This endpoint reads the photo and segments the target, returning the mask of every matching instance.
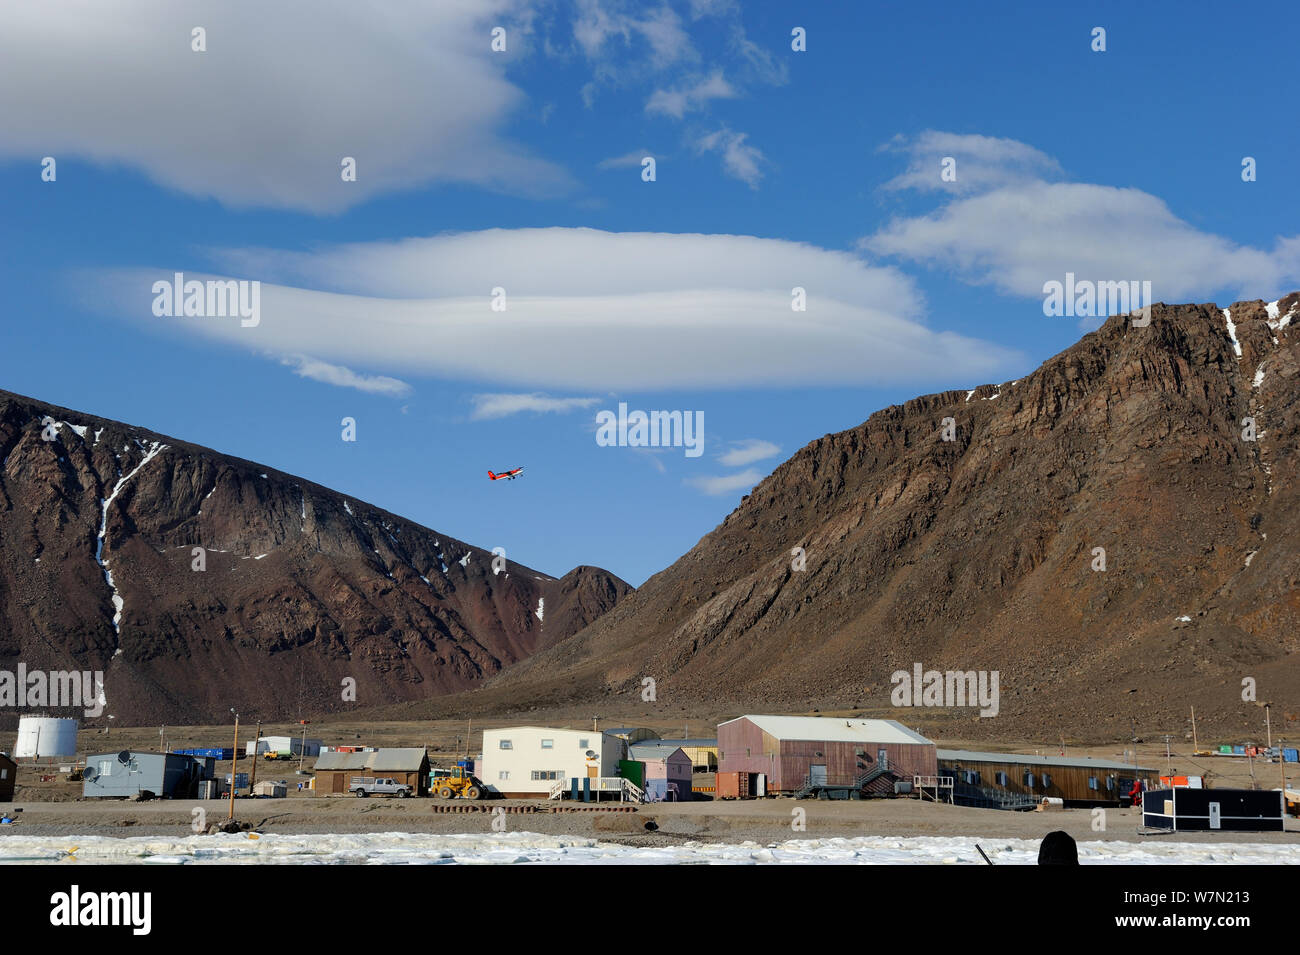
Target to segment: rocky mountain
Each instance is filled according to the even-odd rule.
[[[656,690],[644,709],[678,709],[695,701],[767,710],[856,709],[939,729],[951,738],[1019,734],[1024,738],[1172,733],[1181,741],[1193,704],[1203,727],[1263,727],[1263,712],[1243,696],[1243,680],[1254,680],[1256,701],[1272,701],[1274,734],[1300,729],[1300,481],[1297,474],[1300,401],[1300,292],[1272,304],[1154,306],[1147,328],[1117,316],[1020,380],[922,397],[878,412],[856,428],[815,440],[782,465],[691,551],[577,635],[495,676],[474,698],[562,706],[583,699],[640,701],[648,677]],[[999,715],[982,719],[972,707],[895,707],[891,674],[923,669],[999,671]]]
[[[294,476],[138,428],[0,391],[0,669],[104,671],[107,708],[119,723],[226,721],[232,705],[246,718],[291,719],[463,690],[584,628],[632,590],[625,582],[598,568],[580,567],[557,579],[512,562],[494,571],[492,553]],[[355,680],[355,701],[344,698],[347,680]]]

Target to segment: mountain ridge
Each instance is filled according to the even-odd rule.
[[[559,579],[511,561],[496,574],[492,553],[294,475],[138,427],[0,391],[0,604],[5,608],[0,667],[22,660],[31,668],[104,670],[108,711],[121,721],[223,720],[232,702],[270,719],[311,715],[468,688],[492,673],[572,633],[632,590],[629,585],[600,568],[578,566]],[[355,679],[357,700],[345,700],[342,683]]]

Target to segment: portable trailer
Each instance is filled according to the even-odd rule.
[[[1143,824],[1146,828],[1173,831],[1246,831],[1250,832],[1285,831],[1285,815],[1284,796],[1281,790],[1201,789],[1176,787],[1147,791],[1142,800]]]

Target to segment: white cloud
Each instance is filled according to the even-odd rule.
[[[702,136],[695,141],[696,152],[721,152],[724,170],[731,176],[744,182],[756,190],[763,174],[759,166],[765,162],[765,158],[760,150],[745,143],[748,134],[734,132],[724,127],[712,133]]]
[[[437,182],[469,183],[521,195],[552,195],[570,188],[569,175],[500,134],[505,121],[527,104],[525,94],[505,77],[506,56],[489,51],[488,30],[498,22],[529,23],[524,0],[390,0],[380,16],[368,5],[332,0],[312,4],[230,0],[200,8],[167,0],[134,0],[127,16],[117,6],[90,0],[69,0],[55,4],[6,3],[0,18],[0,156],[74,156],[136,168],[161,185],[235,206],[265,206],[334,213],[375,195]],[[207,30],[207,52],[192,52],[189,37],[197,22]],[[357,161],[358,181],[342,182],[339,162],[348,155]]]
[[[735,88],[726,80],[721,71],[715,71],[708,76],[697,80],[691,84],[671,90],[657,90],[652,94],[645,107],[646,113],[667,115],[679,119],[683,118],[687,112],[702,109],[713,99],[734,98],[737,94]]]
[[[741,467],[774,456],[780,452],[780,447],[771,442],[757,439],[749,439],[741,442],[736,442],[732,448],[721,455],[719,459],[721,464],[730,467]]]
[[[956,193],[982,192],[999,185],[1031,182],[1059,176],[1062,170],[1056,160],[1037,149],[1015,140],[971,134],[957,134],[928,129],[911,141],[900,134],[882,146],[880,151],[906,153],[909,157],[908,169],[884,185],[887,190],[913,189],[923,191],[941,190]],[[949,157],[955,160],[955,179],[946,182],[941,177],[942,161]]]
[[[630,67],[640,71],[646,68],[663,69],[683,60],[694,60],[698,55],[680,18],[667,3],[648,10],[627,0],[577,0],[572,33],[585,56],[595,64],[598,76],[613,77]]]
[[[280,363],[294,367],[295,375],[331,385],[354,388],[364,392],[400,397],[409,394],[412,390],[410,385],[398,379],[385,376],[370,376],[359,374],[344,366],[332,364],[302,355],[284,357]]]
[[[636,167],[641,166],[644,158],[648,156],[658,158],[654,152],[649,150],[634,150],[620,156],[608,158],[597,163],[597,168],[602,170]]]
[[[765,477],[755,469],[749,469],[735,474],[718,476],[708,476],[685,479],[684,483],[700,490],[705,494],[717,496],[740,491],[749,491]]]
[[[578,409],[590,407],[598,402],[600,398],[592,397],[553,398],[540,394],[493,393],[474,395],[471,400],[475,404],[471,418],[475,420],[496,419],[524,412],[547,413],[563,413]]]
[[[970,283],[985,284],[1012,295],[1041,299],[1045,281],[1064,281],[1068,271],[1079,281],[1150,281],[1153,300],[1179,303],[1227,289],[1244,297],[1268,297],[1293,289],[1300,281],[1300,236],[1276,239],[1272,249],[1252,248],[1200,230],[1176,216],[1162,199],[1138,189],[1072,182],[1049,182],[1028,173],[1029,168],[1045,171],[1055,167],[1050,158],[1023,144],[977,137],[957,137],[984,157],[977,194],[956,196],[928,215],[896,219],[859,243],[866,250],[952,271]],[[932,183],[913,183],[916,173],[911,170],[894,182],[929,189]]]
[[[151,312],[153,281],[172,278],[172,269],[111,270],[84,286],[89,303],[163,333],[185,334],[281,356],[309,351],[320,359],[408,373],[505,384],[504,390],[627,391],[660,388],[859,384],[950,387],[955,380],[991,380],[1022,365],[1023,355],[990,342],[925,327],[923,298],[911,279],[892,267],[869,266],[853,254],[795,242],[746,236],[607,232],[590,229],[550,228],[488,231],[329,247],[307,252],[252,248],[219,252],[218,261],[231,276],[261,281],[260,325],[244,328],[237,319],[156,318]],[[490,295],[495,286],[506,289],[506,311],[492,311]],[[793,312],[791,289],[806,289],[807,311]],[[186,280],[210,277],[186,272]]]

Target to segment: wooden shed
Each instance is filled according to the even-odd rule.
[[[767,793],[795,793],[808,784],[850,787],[865,776],[874,775],[863,791],[879,793],[893,792],[893,782],[936,775],[936,744],[894,720],[748,715],[718,725],[719,773],[752,772],[765,774]]]
[[[348,792],[349,781],[355,776],[370,776],[390,778],[410,787],[417,796],[427,796],[429,784],[429,761],[424,748],[382,748],[371,752],[351,753],[333,752],[321,754],[315,765],[314,791],[319,795],[342,794]]]
[[[1118,806],[1126,803],[1135,781],[1141,781],[1147,789],[1158,784],[1159,770],[1111,760],[1082,757],[1047,757],[1031,755],[943,749],[936,751],[941,774],[954,780],[953,800],[958,804],[991,808],[1024,808],[1046,797],[1061,798],[1067,807]]]

